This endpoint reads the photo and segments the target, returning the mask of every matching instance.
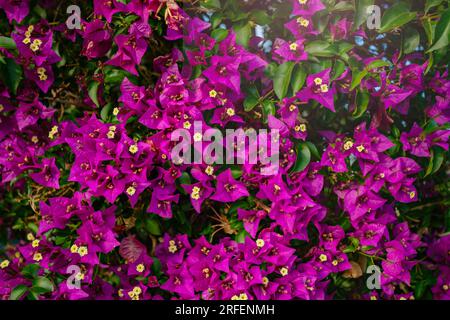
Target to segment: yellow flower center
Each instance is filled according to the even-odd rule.
[[[75,278],[78,280],[84,280],[85,275],[82,273],[80,272],[76,274]]]
[[[350,141],[345,142],[344,146],[344,150],[348,150],[352,148],[353,146],[353,142],[349,140]]]
[[[0,268],[4,269],[5,268],[9,266],[10,262],[9,260],[3,260],[0,264]]]
[[[289,47],[291,51],[296,51],[298,48],[298,44],[296,43],[291,43]]]
[[[206,170],[205,168],[205,173],[208,175],[212,175],[214,172],[214,168],[211,166],[207,166]]]
[[[116,116],[119,114],[119,108],[115,107],[113,110],[113,115]]]
[[[27,240],[29,241],[33,241],[35,238],[33,234],[32,233],[28,233],[27,236]]]
[[[361,145],[357,146],[358,153],[359,152],[363,152],[365,149],[366,148],[362,145]]]
[[[411,200],[412,199],[415,197],[416,193],[414,191],[410,191],[412,192],[409,192],[409,196]]]
[[[136,267],[136,271],[141,272],[143,272],[145,270],[145,266],[142,264],[138,264]]]
[[[209,93],[209,95],[212,99],[213,98],[217,97],[217,93],[218,95],[217,90],[216,92],[213,88]]]
[[[265,245],[265,241],[262,239],[257,239],[256,242],[257,247],[261,248]]]
[[[113,139],[115,136],[115,132],[113,131],[108,131],[107,136],[109,139]]]
[[[27,44],[31,43],[31,39],[28,37],[25,38],[21,41],[25,44]]]
[[[177,251],[178,249],[176,245],[171,244],[170,246],[169,244],[169,252],[172,253],[178,252]]]
[[[318,77],[314,79],[314,83],[317,85],[321,85],[322,83],[322,79]]]
[[[75,244],[73,244],[70,249],[71,253],[77,253],[78,251],[78,246]]]
[[[136,286],[134,287],[132,292],[136,295],[138,295],[142,293],[142,289],[140,287]]]
[[[53,126],[51,130],[48,135],[48,136],[50,139],[54,139],[54,137],[58,132],[58,128],[55,124],[55,126]]]
[[[133,196],[135,194],[136,190],[134,187],[131,186],[127,188],[126,192],[129,196]]]
[[[280,270],[280,274],[283,276],[286,276],[288,273],[288,268],[284,267],[283,266]]]
[[[289,107],[289,109],[292,113],[296,108],[297,107],[293,104],[292,103]]]
[[[198,200],[200,197],[200,190],[202,189],[198,188],[200,187],[194,186],[191,193],[191,198],[195,199],[193,200]]]
[[[302,17],[298,17],[300,18],[297,18],[297,23],[304,27],[308,27],[309,25],[309,20],[306,19]]]
[[[32,247],[35,248],[39,246],[40,240],[37,239],[32,242]]]
[[[36,261],[41,261],[43,258],[41,253],[35,253],[33,256],[33,260]]]
[[[202,134],[200,133],[195,133],[193,137],[194,139],[194,141],[198,142],[202,140]]]
[[[133,154],[137,153],[138,151],[138,146],[135,144],[131,145],[129,148],[129,152]]]
[[[77,249],[79,250],[77,251],[80,256],[82,257],[88,254],[88,248],[85,246],[81,246]]]
[[[327,84],[322,84],[320,87],[321,92],[324,93],[328,92],[329,89]]]
[[[235,110],[232,108],[227,108],[226,111],[227,115],[230,116],[230,117],[235,115]]]
[[[326,262],[327,260],[327,256],[325,254],[321,254],[319,257],[319,260],[322,262]]]

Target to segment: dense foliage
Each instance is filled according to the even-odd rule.
[[[4,299],[450,299],[450,224],[448,168],[449,109],[448,48],[450,33],[450,12],[448,1],[338,0],[112,0],[108,1],[0,0],[0,296]],[[193,131],[193,121],[200,121],[205,128],[279,129],[279,170],[271,175],[260,174],[264,164],[192,164],[171,162],[171,131],[182,128]],[[379,289],[366,285],[373,282],[366,270],[373,264],[381,269]],[[366,9],[375,3],[381,11],[380,25],[374,27]],[[71,4],[80,6],[81,29],[67,27],[79,17],[65,11]]]

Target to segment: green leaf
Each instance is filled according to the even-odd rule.
[[[10,295],[9,300],[18,300],[28,291],[28,287],[24,285],[17,285],[12,291]]]
[[[48,279],[45,277],[37,277],[32,283],[32,288],[33,292],[40,294],[45,293],[52,292],[54,287],[52,282]]]
[[[319,160],[321,159],[321,157],[316,146],[311,142],[307,141],[304,142],[307,144],[307,145],[310,151],[312,156]]]
[[[252,28],[251,26],[248,22],[244,24],[241,23],[234,26],[235,34],[236,32],[236,43],[245,47],[247,47],[249,43],[250,38],[252,35]]]
[[[344,62],[340,60],[336,60],[336,61],[333,66],[332,71],[332,75],[331,79],[332,81],[339,77],[339,76],[343,74],[343,73],[346,69],[346,66]]]
[[[88,86],[88,94],[91,99],[97,107],[99,107],[98,94],[98,90],[100,83],[96,81],[92,81]]]
[[[18,86],[22,78],[22,68],[18,65],[17,65],[13,59],[9,58],[5,58],[5,64],[0,64],[0,72],[2,76],[0,78],[3,82],[10,90],[13,94],[16,94]]]
[[[303,142],[300,142],[297,147],[297,158],[291,172],[296,173],[294,172],[299,172],[304,170],[310,162],[311,158],[311,152],[307,144]]]
[[[425,4],[425,13],[429,13],[427,12],[433,7],[437,6],[443,2],[443,0],[427,0]]]
[[[416,50],[420,43],[420,35],[418,31],[415,29],[409,28],[405,30],[402,46],[403,48],[403,54],[408,54]]]
[[[16,44],[14,40],[12,38],[8,37],[0,36],[0,48],[4,48],[8,50],[15,49],[16,49]]]
[[[294,95],[302,88],[304,84],[306,79],[307,73],[305,69],[302,65],[297,65],[294,70],[292,76],[291,85],[292,91]]]
[[[434,39],[432,47],[427,51],[427,53],[433,51],[443,48],[448,46],[450,39],[450,9],[449,7],[442,15],[439,21],[436,26],[434,34]]]
[[[325,41],[321,40],[315,40],[317,41],[312,41],[306,44],[305,49],[306,52],[311,55],[319,57],[331,57],[335,55],[336,55],[335,47],[333,46],[329,43]]]
[[[27,278],[31,278],[31,279],[36,277],[40,268],[40,266],[36,264],[29,264],[23,268],[21,272],[23,276]]]
[[[226,38],[228,35],[229,31],[226,29],[218,28],[220,29],[216,29],[211,32],[211,37],[215,39],[215,40],[219,42]]]
[[[374,4],[374,0],[359,0],[354,2],[356,3],[354,22],[354,28],[355,30],[359,28],[367,19],[368,15],[367,12],[367,8],[372,5]]]
[[[275,105],[272,101],[268,100],[264,100],[262,103],[263,117],[263,122],[266,123],[267,123],[269,114],[270,115],[274,115],[276,111]]]
[[[252,12],[250,16],[253,21],[259,25],[263,26],[268,24],[272,21],[266,10],[257,10],[253,12]]]
[[[386,10],[382,17],[381,22],[381,26],[378,32],[383,33],[388,32],[405,24],[413,20],[416,16],[416,12],[410,12],[408,6],[404,3],[398,3]]]
[[[252,95],[248,95],[245,99],[243,103],[244,107],[244,110],[247,112],[252,110],[258,104],[259,100],[258,98]]]
[[[279,99],[283,99],[287,94],[289,86],[291,79],[292,72],[295,65],[293,62],[286,62],[278,67],[275,74],[273,81],[273,85],[275,93]]]
[[[366,92],[360,91],[358,89],[358,91],[355,98],[355,105],[356,107],[352,115],[354,119],[360,118],[366,112],[370,99],[370,94]]]
[[[156,219],[146,219],[145,224],[145,229],[149,234],[153,235],[158,236],[162,234],[161,229],[159,223]]]
[[[445,153],[443,149],[439,148],[433,148],[431,151],[431,156],[425,175],[425,177],[433,174],[437,172],[441,167],[444,161],[445,157]]]
[[[350,90],[354,90],[360,83],[364,77],[368,74],[370,70],[383,67],[390,66],[390,63],[386,61],[382,60],[376,60],[372,62],[362,70],[361,71],[357,70],[353,70],[352,73],[352,80]]]
[[[112,103],[107,103],[101,110],[100,114],[101,118],[104,122],[108,122],[110,115],[113,106]]]
[[[216,29],[220,24],[221,23],[223,18],[223,14],[216,12],[210,17],[211,27],[212,29]]]
[[[343,1],[339,1],[334,7],[332,10],[333,11],[349,11],[353,10],[353,4],[350,2]]]
[[[220,0],[202,0],[201,2],[201,6],[208,9],[220,9],[221,7],[221,5]]]

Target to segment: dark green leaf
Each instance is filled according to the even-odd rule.
[[[297,147],[297,158],[291,172],[299,172],[304,170],[310,162],[311,158],[311,152],[306,143],[302,142],[300,142]]]
[[[433,174],[437,172],[441,167],[444,161],[445,157],[445,153],[443,149],[439,148],[433,148],[431,151],[431,156],[425,175],[425,177]]]
[[[378,32],[383,33],[388,32],[396,28],[400,27],[414,19],[416,16],[416,12],[410,12],[408,6],[404,3],[398,3],[387,9],[383,15],[381,21],[381,26]]]
[[[415,29],[413,29],[409,28],[405,30],[403,42],[403,54],[408,54],[416,50],[420,43],[420,36],[419,32]]]
[[[252,28],[249,23],[244,23],[246,24],[239,24],[234,26],[234,28],[236,35],[236,43],[246,47],[248,46],[250,38],[252,35]]]
[[[54,287],[52,282],[48,279],[45,277],[40,277],[33,280],[32,285],[32,289],[35,293],[39,293],[40,294],[45,293],[52,292]]]
[[[11,300],[18,300],[22,297],[23,297],[26,292],[28,291],[28,287],[24,285],[17,285],[12,291],[9,298]]]
[[[291,84],[292,91],[294,95],[302,88],[304,84],[306,79],[307,73],[305,69],[302,65],[297,65],[294,70],[292,75]]]
[[[443,0],[426,0],[425,7],[425,13],[426,13],[433,7],[437,6],[443,2]]]
[[[356,6],[355,10],[354,27],[355,30],[359,28],[367,19],[368,15],[367,12],[367,8],[372,5],[374,4],[374,0],[357,0],[359,1],[355,1]]]
[[[35,278],[37,275],[40,268],[40,266],[36,264],[29,264],[22,269],[22,275],[27,278]]]
[[[16,44],[14,40],[12,38],[8,37],[0,36],[0,48],[4,48],[8,50],[15,49],[16,49]]]
[[[447,9],[442,15],[439,21],[436,26],[434,34],[434,39],[432,47],[426,52],[429,52],[434,51],[448,46],[450,39],[450,9]]]
[[[22,68],[18,65],[16,64],[14,60],[9,58],[5,58],[5,64],[0,64],[0,71],[1,75],[0,79],[10,90],[13,94],[16,94],[18,86],[22,78]]]
[[[211,37],[218,41],[219,42],[226,38],[228,35],[228,30],[226,29],[218,28],[220,29],[216,29],[211,32]]]
[[[305,51],[309,53],[308,54],[319,57],[331,57],[335,55],[336,55],[335,47],[333,46],[329,43],[325,41],[321,40],[315,40],[317,41],[312,41],[307,43],[305,47]]]
[[[96,81],[92,81],[88,86],[88,94],[91,99],[98,108],[99,106],[98,95],[98,91],[99,85],[100,83]]]
[[[356,119],[362,116],[366,112],[369,102],[370,98],[370,94],[366,92],[360,91],[358,89],[355,100],[355,105],[356,107],[352,115],[355,119]]]
[[[291,79],[292,72],[295,65],[293,62],[286,62],[278,67],[276,71],[275,76],[273,80],[273,85],[275,93],[279,99],[283,99],[287,94],[289,86]]]

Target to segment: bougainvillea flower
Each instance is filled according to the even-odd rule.
[[[98,19],[93,21],[86,24],[82,35],[83,39],[83,47],[82,54],[91,59],[101,57],[105,55],[111,48],[112,43],[112,39],[111,32],[108,25]]]
[[[37,183],[46,187],[51,188],[59,189],[59,185],[60,171],[55,163],[55,158],[50,158],[52,159],[45,158],[40,165],[42,169],[38,172],[32,173],[31,172],[30,177]]]
[[[0,3],[0,8],[4,10],[9,21],[11,23],[12,23],[14,19],[16,22],[21,23],[24,18],[28,15],[29,11],[29,0],[1,0]]]
[[[236,181],[232,176],[231,170],[227,168],[227,170],[217,175],[216,179],[217,183],[216,188],[216,192],[209,199],[222,202],[232,202],[242,197],[248,196],[249,194],[245,186],[242,182]]]
[[[355,220],[361,217],[368,212],[375,210],[381,207],[387,201],[369,190],[366,186],[359,186],[356,190],[352,190],[347,193],[344,197],[344,207],[346,211],[348,211],[352,220]]]
[[[226,56],[222,57],[216,56],[211,57],[211,66],[203,71],[204,76],[213,84],[222,84],[236,92],[240,92],[240,77],[238,72],[238,68],[240,63],[240,58],[236,57],[228,57]]]
[[[297,93],[297,97],[302,101],[315,100],[331,111],[335,112],[334,103],[335,88],[331,86],[330,79],[330,75],[331,69],[328,68],[318,73],[314,74],[308,76],[306,80],[306,87]]]

